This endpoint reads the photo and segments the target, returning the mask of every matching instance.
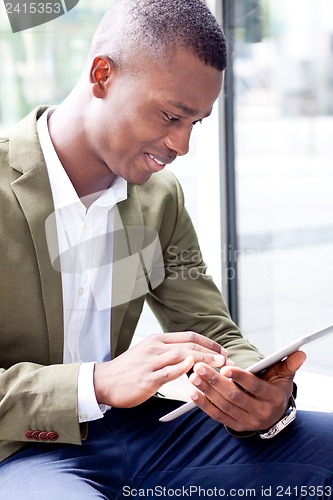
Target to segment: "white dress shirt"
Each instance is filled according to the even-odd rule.
[[[78,396],[79,422],[101,418],[108,407],[97,404],[93,382],[94,363],[110,360],[110,332],[111,310],[113,238],[112,234],[115,208],[117,203],[127,198],[127,182],[118,176],[110,188],[102,192],[96,200],[87,209],[78,196],[53,146],[48,129],[47,121],[54,108],[50,108],[38,119],[37,126],[40,143],[46,163],[52,192],[55,211],[49,218],[49,223],[56,222],[58,241],[57,253],[60,259],[62,283],[64,326],[64,363],[80,363]]]

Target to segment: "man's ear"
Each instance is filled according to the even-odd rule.
[[[105,97],[106,92],[109,86],[111,80],[112,74],[115,69],[114,63],[110,57],[105,55],[96,56],[93,61],[90,72],[90,79],[92,91],[93,95],[97,98],[101,98]]]

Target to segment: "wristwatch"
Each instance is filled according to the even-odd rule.
[[[269,429],[264,431],[259,431],[259,436],[263,439],[269,439],[274,437],[289,425],[291,422],[295,420],[297,411],[296,406],[295,400],[292,395],[289,400],[289,406],[287,410],[280,420],[276,423]]]

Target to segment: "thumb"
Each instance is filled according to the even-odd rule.
[[[306,354],[302,351],[296,351],[290,355],[284,360],[278,363],[266,372],[263,378],[271,382],[279,378],[293,379],[295,373],[302,365],[306,359]]]
[[[302,366],[306,359],[306,354],[302,351],[297,351],[293,353],[282,362],[282,367],[283,371],[287,374],[295,374],[296,371]]]

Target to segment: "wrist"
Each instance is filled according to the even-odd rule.
[[[107,387],[105,383],[106,378],[105,367],[105,363],[95,363],[93,374],[93,382],[96,400],[99,405],[108,405],[107,398]]]
[[[286,411],[279,421],[275,423],[272,427],[264,431],[258,431],[259,436],[263,439],[270,439],[274,437],[286,428],[290,424],[295,420],[297,411],[295,401],[292,395],[289,400],[289,404]]]

